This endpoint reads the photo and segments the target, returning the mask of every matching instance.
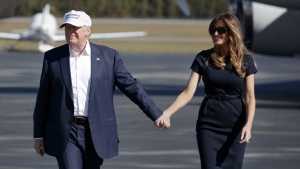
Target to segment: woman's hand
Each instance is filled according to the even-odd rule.
[[[244,126],[242,130],[241,139],[240,143],[249,143],[251,138],[251,127],[250,127],[246,125],[247,126]]]

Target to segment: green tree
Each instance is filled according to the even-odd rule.
[[[62,16],[67,12],[73,9],[76,10],[80,10],[84,11],[93,17],[126,17],[149,18],[180,18],[185,17],[182,12],[179,8],[174,0],[21,0],[18,4],[11,8],[9,12],[10,16],[31,16],[36,13],[42,12],[42,9],[46,3],[49,3],[51,7],[51,13],[57,17]],[[191,14],[190,18],[210,18],[223,11],[227,10],[227,0],[187,0]]]

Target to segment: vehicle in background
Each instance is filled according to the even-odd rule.
[[[300,30],[300,24],[299,20],[300,16],[300,0],[288,0],[290,1],[282,0],[230,0],[229,5],[229,10],[234,12],[240,19],[242,21],[244,29],[245,41],[249,49],[254,52],[264,54],[270,55],[289,56],[296,56],[300,55],[300,35],[297,30]]]

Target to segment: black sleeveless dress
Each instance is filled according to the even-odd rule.
[[[243,99],[238,99],[222,101],[205,97],[200,108],[196,127],[198,147],[201,161],[201,169],[241,169],[243,161],[246,144],[240,144],[241,132],[246,120],[246,108]],[[207,59],[210,55],[211,48],[210,50],[204,50],[197,55],[192,64],[191,69],[202,76],[205,88],[205,94],[216,95],[220,94],[237,95],[243,96],[244,88],[244,78],[238,76],[235,72],[232,65],[229,62],[224,69],[212,68],[207,65]],[[248,55],[244,55],[243,59],[243,63],[246,67],[246,77],[257,72],[252,56]]]

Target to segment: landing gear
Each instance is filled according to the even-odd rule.
[[[7,46],[7,51],[13,51],[14,49],[14,45],[10,44]]]
[[[11,51],[9,52],[14,51],[15,51],[15,47],[16,45],[19,46],[17,45],[19,42],[19,40],[17,41],[12,44],[8,44],[7,47],[7,51]]]

